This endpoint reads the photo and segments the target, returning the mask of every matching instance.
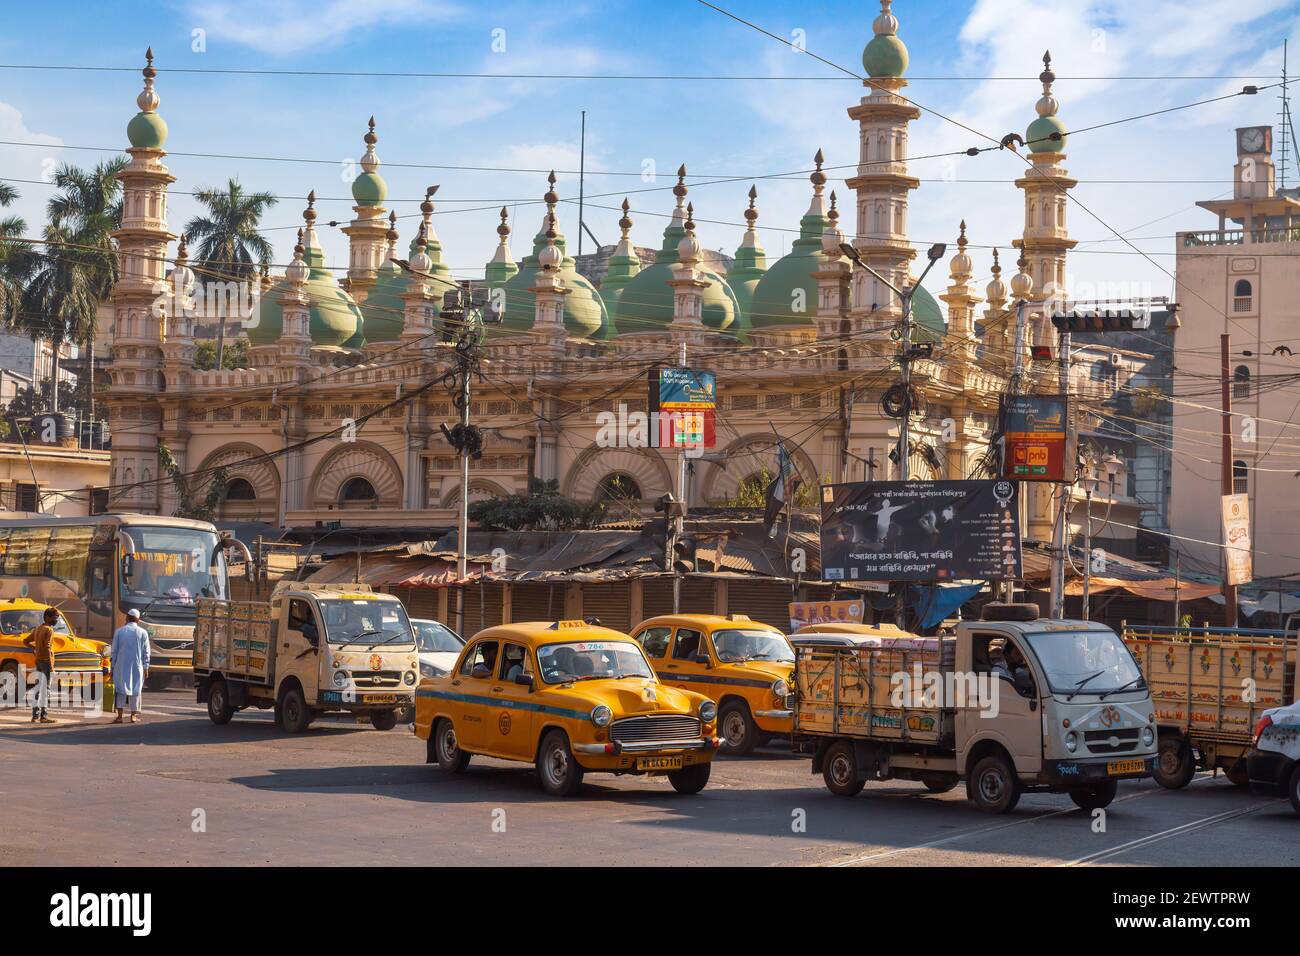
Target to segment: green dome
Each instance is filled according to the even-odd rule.
[[[912,300],[912,317],[914,325],[913,338],[914,342],[938,341],[946,332],[946,322],[939,304],[930,292],[922,286],[917,288]]]
[[[641,267],[639,259],[633,256],[615,255],[609,260],[608,270],[599,287],[599,292],[609,314],[613,315],[617,314],[618,302],[625,288],[640,271]]]
[[[865,47],[862,57],[863,66],[869,76],[877,78],[901,77],[905,74],[909,61],[909,55],[906,47],[899,37],[893,34],[877,34]]]
[[[760,248],[749,246],[741,246],[736,250],[733,266],[727,276],[727,281],[737,301],[741,322],[745,328],[752,328],[752,303],[754,293],[761,280],[767,273],[766,257]]]
[[[133,147],[142,148],[161,149],[166,141],[168,130],[165,120],[156,112],[142,112],[136,114],[130,121],[127,129],[128,139]]]
[[[404,327],[404,313],[406,302],[400,297],[407,289],[407,279],[399,267],[388,259],[378,272],[376,282],[361,306],[364,334],[366,343],[394,342],[398,340]]]
[[[350,295],[344,291],[330,272],[323,268],[323,255],[319,249],[309,249],[305,258],[311,268],[304,288],[309,301],[310,318],[309,329],[313,346],[357,347],[364,342],[364,320],[361,312]],[[286,291],[286,281],[282,278],[259,298],[257,310],[258,323],[247,330],[250,345],[272,345],[279,340],[283,327],[283,313],[279,298]]]
[[[1054,115],[1039,117],[1030,124],[1026,132],[1026,144],[1030,152],[1059,152],[1064,150],[1067,140],[1066,129],[1059,117]],[[1061,138],[1053,140],[1049,138],[1054,133],[1059,133]]]
[[[811,210],[800,220],[800,238],[793,243],[790,252],[771,266],[754,287],[748,313],[749,326],[754,329],[795,326],[813,326],[819,299],[816,279],[811,275],[822,266],[821,237],[829,221],[822,213]],[[796,310],[796,299],[800,299],[801,310]]]
[[[664,231],[663,244],[653,264],[643,268],[623,288],[618,297],[616,324],[620,334],[663,331],[671,324],[674,312],[674,290],[668,284],[674,277],[671,269],[679,263],[677,246],[686,231],[674,220]],[[741,332],[739,304],[734,293],[722,275],[700,264],[697,269],[703,278],[710,280],[710,285],[702,290],[702,322],[707,327],[718,331]]]
[[[576,270],[575,260],[567,254],[565,238],[561,233],[555,240],[557,246],[564,255],[558,275],[563,287],[571,291],[564,298],[564,323],[567,333],[576,337],[603,339],[613,337],[614,331],[610,315],[596,287]],[[526,331],[532,328],[535,317],[535,293],[528,291],[535,283],[539,269],[538,253],[547,244],[543,230],[534,239],[533,252],[522,261],[517,272],[500,284],[505,291],[505,311],[500,328],[512,331]]]
[[[378,173],[364,172],[353,180],[351,188],[355,202],[359,205],[378,205],[383,202],[387,194],[386,182]]]

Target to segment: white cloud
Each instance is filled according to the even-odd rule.
[[[354,37],[357,33],[377,27],[401,25],[444,23],[461,15],[459,6],[443,0],[328,0],[313,2],[306,0],[263,0],[253,3],[230,0],[200,0],[189,7],[195,26],[207,31],[209,38],[223,38],[269,54],[292,54],[311,49],[329,48]]]
[[[66,159],[61,153],[62,140],[55,136],[36,132],[28,128],[21,113],[11,105],[0,101],[0,140],[16,142],[41,144],[37,146],[0,146],[0,169],[13,187],[19,192],[19,200],[0,211],[0,216],[18,215],[26,220],[29,235],[38,234],[45,220],[45,204],[53,192],[49,187],[39,184],[50,182],[55,168]],[[40,181],[36,182],[24,182],[11,180]]]

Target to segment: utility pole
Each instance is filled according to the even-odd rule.
[[[579,222],[577,255],[582,256],[584,221],[585,160],[585,109],[581,113],[580,148],[579,199]]]
[[[457,577],[459,583],[456,606],[457,633],[465,637],[465,590],[467,574],[468,542],[468,509],[470,448],[466,442],[460,449],[460,503],[458,521]],[[470,425],[470,402],[471,388],[469,363],[462,359],[459,370],[460,383],[457,403],[460,407],[460,426],[462,435],[467,435]]]
[[[1232,402],[1230,368],[1230,334],[1224,332],[1221,336],[1221,404],[1222,408],[1221,425],[1222,435],[1221,460],[1221,495],[1226,496],[1233,494],[1233,445],[1231,425],[1231,414]],[[1228,582],[1228,542],[1222,530],[1223,521],[1220,517],[1222,545],[1223,593],[1225,604],[1226,626],[1235,628],[1238,620],[1236,586]]]
[[[669,516],[668,555],[673,571],[673,614],[680,613],[682,573],[676,566],[677,543],[684,531],[684,524],[687,508],[686,490],[687,476],[687,460],[684,442],[678,449],[678,464],[676,486],[676,495],[679,503],[675,515]],[[682,341],[679,348],[679,366],[685,370],[687,361],[687,343]],[[673,412],[674,416],[682,415],[682,412]]]
[[[1072,483],[1066,482],[1059,486],[1058,512],[1053,527],[1053,539],[1051,552],[1050,599],[1050,616],[1059,619],[1064,617],[1065,559],[1067,553],[1069,536],[1069,512],[1072,499]],[[1069,406],[1072,336],[1067,327],[1059,331],[1059,345],[1060,355],[1058,377],[1058,386],[1062,394],[1066,396],[1067,410]],[[1073,447],[1068,437],[1074,426],[1073,416],[1067,413],[1067,421],[1063,424],[1067,431],[1066,448]],[[1065,462],[1066,474],[1074,466],[1074,462]],[[1085,596],[1084,606],[1086,619],[1087,598]]]

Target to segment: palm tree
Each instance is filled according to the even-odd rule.
[[[206,188],[194,192],[196,199],[207,208],[208,215],[193,217],[183,230],[190,240],[198,242],[193,267],[201,282],[218,281],[252,281],[261,265],[269,264],[273,255],[273,247],[258,231],[262,215],[278,201],[273,195],[263,192],[246,192],[236,178],[230,178],[225,190]],[[216,368],[222,368],[224,346],[225,315],[219,317]]]
[[[26,230],[26,223],[21,217],[15,216],[0,217],[0,318],[8,325],[17,310],[21,294],[21,283],[17,271],[19,249],[10,241],[21,236]],[[0,182],[0,207],[10,206],[18,197],[18,192],[9,184]]]

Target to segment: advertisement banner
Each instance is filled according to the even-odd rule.
[[[834,600],[795,602],[789,604],[789,613],[792,632],[809,625],[832,623],[862,623],[864,619],[865,603],[860,600]]]
[[[650,410],[711,410],[716,408],[716,375],[712,372],[679,367],[666,367],[650,370]]]
[[[1247,584],[1253,580],[1252,553],[1248,494],[1234,494],[1222,496],[1223,539],[1225,547],[1226,580],[1229,585]]]
[[[1021,575],[1021,558],[1017,483],[1003,479],[959,481],[862,482],[822,486],[821,537],[823,580],[938,581],[1015,578]]]
[[[1073,482],[1076,454],[1069,439],[1071,432],[1069,427],[1070,405],[1067,395],[1007,395],[1002,398],[1002,429],[1004,440],[1003,477],[1020,481]]]

